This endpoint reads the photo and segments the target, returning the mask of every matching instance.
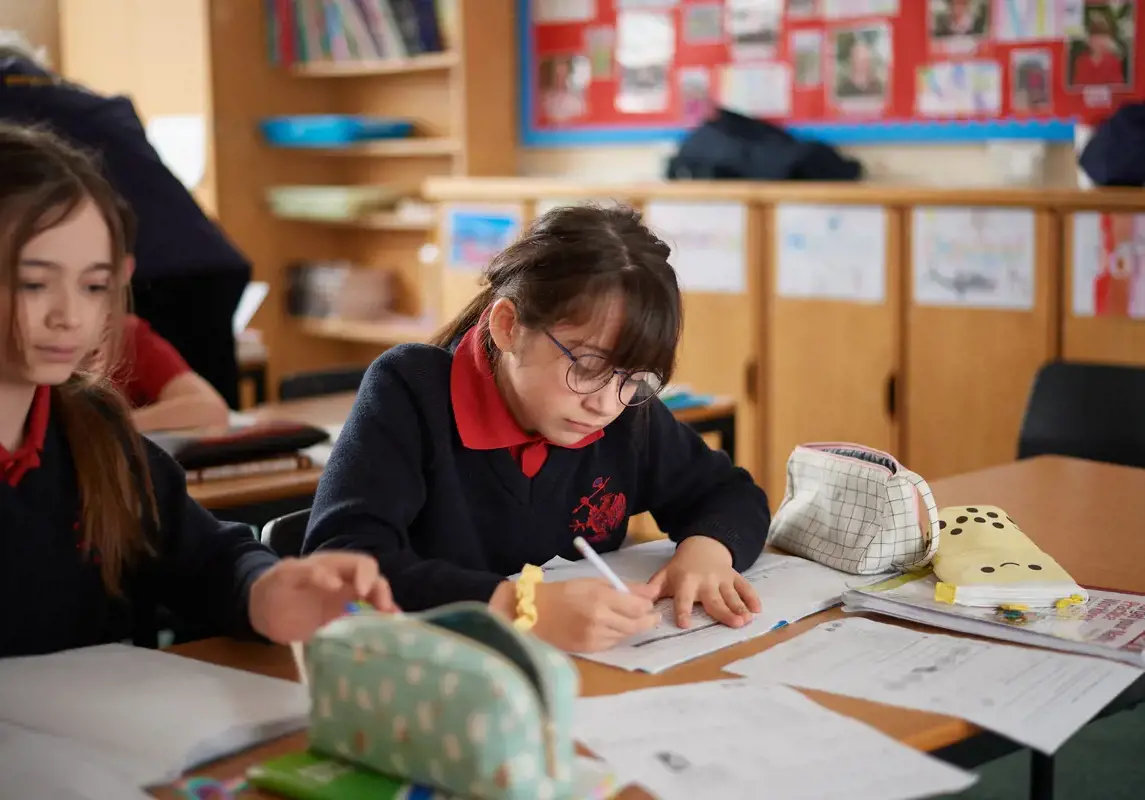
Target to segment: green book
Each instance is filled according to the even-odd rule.
[[[427,787],[415,785],[383,774],[359,768],[338,760],[307,751],[302,751],[281,756],[251,767],[246,774],[250,785],[293,800],[450,800],[450,796]]]

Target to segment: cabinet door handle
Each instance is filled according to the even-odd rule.
[[[886,398],[885,398],[887,414],[891,419],[895,419],[897,408],[897,376],[893,373],[887,377],[886,386]]]

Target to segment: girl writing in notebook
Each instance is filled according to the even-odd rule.
[[[253,538],[248,527],[220,522],[189,498],[181,468],[135,432],[126,403],[101,381],[102,366],[115,361],[115,333],[121,330],[128,283],[124,257],[123,206],[89,160],[50,134],[0,126],[0,609],[0,657],[42,653],[126,639],[139,631],[156,606],[164,606],[194,629],[239,636],[256,634],[280,642],[301,640],[341,612],[347,601],[364,598],[384,609],[392,609],[391,595],[372,558],[346,553],[281,561]]]
[[[714,618],[734,627],[747,623],[760,602],[739,571],[753,564],[763,547],[770,519],[766,497],[749,476],[675,418],[656,396],[672,374],[681,325],[681,297],[667,247],[630,209],[559,208],[538,219],[520,239],[497,256],[486,271],[487,286],[431,345],[404,345],[390,349],[371,366],[320,483],[303,550],[349,549],[374,553],[402,608],[419,609],[462,600],[483,601],[557,646],[580,652],[604,649],[657,623],[652,601],[674,596],[677,623],[685,627],[696,601]],[[530,585],[505,577],[558,556],[578,558],[573,539],[584,536],[598,552],[618,549],[624,539],[629,516],[646,511],[677,544],[674,558],[648,583],[622,591],[597,578]]]

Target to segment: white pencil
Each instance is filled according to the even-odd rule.
[[[577,537],[573,543],[577,549],[618,591],[629,594],[629,589],[607,564],[595,551],[583,537]]]

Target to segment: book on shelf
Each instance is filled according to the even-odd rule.
[[[266,0],[268,51],[271,62],[278,66],[314,63],[395,60],[445,51],[456,42],[457,8],[454,0]]]

